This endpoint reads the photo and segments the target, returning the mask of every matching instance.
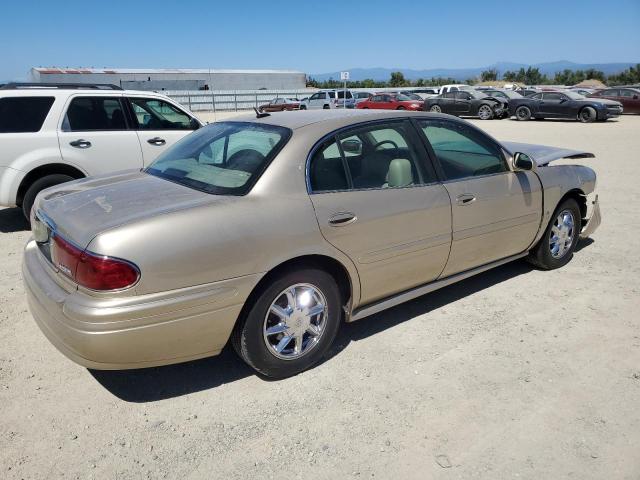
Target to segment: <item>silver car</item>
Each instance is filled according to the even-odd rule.
[[[581,165],[547,167],[555,159],[594,156],[587,152],[497,141],[468,122],[444,115],[418,111],[325,111],[252,115],[203,127],[178,143],[145,169],[83,179],[44,190],[37,198],[32,213],[33,237],[26,246],[23,269],[30,310],[43,332],[57,348],[77,363],[95,369],[123,369],[169,364],[218,354],[229,341],[246,362],[264,375],[277,378],[295,374],[317,364],[330,347],[342,322],[355,321],[496,266],[525,257],[542,269],[560,268],[570,260],[579,237],[589,235],[600,223],[594,171]]]

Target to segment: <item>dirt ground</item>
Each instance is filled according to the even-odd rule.
[[[29,235],[17,209],[0,210],[0,479],[115,478],[249,479],[282,478],[327,479],[477,479],[640,479],[640,193],[639,182],[640,116],[626,116],[617,121],[587,125],[562,121],[519,122],[507,120],[476,123],[499,139],[591,150],[598,158],[581,161],[597,170],[603,222],[591,241],[582,242],[572,261],[563,269],[542,273],[520,260],[357,323],[344,325],[329,358],[314,369],[284,381],[266,381],[255,374],[228,351],[219,357],[174,366],[136,371],[102,372],[85,370],[63,357],[41,334],[28,312],[20,272],[22,249]]]

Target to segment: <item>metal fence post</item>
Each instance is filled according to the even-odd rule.
[[[234,104],[235,110],[237,113],[238,108],[237,101],[237,91],[234,91]]]

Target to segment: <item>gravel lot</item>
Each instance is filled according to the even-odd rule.
[[[592,241],[583,242],[567,267],[551,272],[537,271],[522,261],[510,264],[354,324],[344,325],[330,358],[316,368],[294,378],[272,382],[256,376],[229,351],[217,358],[149,370],[110,372],[89,371],[64,358],[41,334],[28,312],[20,272],[22,249],[29,235],[17,209],[0,209],[0,478],[212,478],[235,479],[267,478],[534,479],[640,479],[640,234],[638,155],[640,148],[640,116],[626,116],[617,121],[587,125],[562,121],[515,122],[507,120],[476,123],[499,139],[592,150],[598,158],[581,161],[597,170],[603,222]]]

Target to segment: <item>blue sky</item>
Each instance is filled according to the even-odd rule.
[[[0,79],[18,79],[25,76],[31,66],[161,68],[260,68],[295,69],[310,73],[321,73],[356,67],[455,68],[484,66],[500,61],[536,63],[563,59],[583,63],[640,62],[640,0],[511,2],[504,0],[440,2],[364,1],[275,1],[175,2],[162,0],[120,2],[20,0],[4,3],[0,20]]]

